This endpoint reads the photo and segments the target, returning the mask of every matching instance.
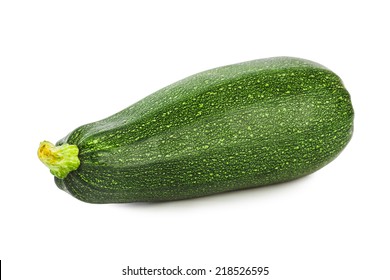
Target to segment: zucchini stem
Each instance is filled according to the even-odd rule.
[[[75,145],[71,145],[66,143],[62,145],[58,146],[53,145],[50,141],[44,141],[40,143],[38,151],[38,156],[42,163],[46,165],[50,170],[51,173],[58,178],[63,179],[67,176],[69,172],[76,170],[80,166],[80,161],[78,157],[79,151],[78,147]]]

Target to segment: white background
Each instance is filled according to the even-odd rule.
[[[122,269],[128,266],[202,268],[213,271],[218,266],[269,266],[270,274],[265,279],[390,279],[390,243],[389,216],[390,212],[389,155],[389,16],[385,1],[129,1],[16,1],[0,1],[0,87],[1,105],[0,255],[3,279],[151,279],[147,277],[121,276]],[[94,205],[80,202],[56,187],[49,171],[37,158],[36,151],[41,140],[57,141],[78,126],[109,116],[163,87],[184,77],[210,68],[243,61],[282,55],[301,57],[319,62],[337,73],[343,80],[351,95],[355,111],[355,131],[352,141],[338,158],[326,167],[308,177],[290,183],[198,199],[158,204]],[[214,279],[210,273],[202,277],[181,277],[181,279]],[[255,279],[259,278],[239,276],[234,279]],[[233,279],[226,276],[218,276],[222,279]],[[170,279],[161,276],[154,279]]]

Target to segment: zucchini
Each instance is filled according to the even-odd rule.
[[[288,181],[307,175],[321,168],[338,156],[352,137],[354,113],[349,94],[338,76],[323,66],[307,60],[289,57],[276,57],[251,61],[217,68],[196,74],[168,86],[125,109],[105,119],[78,127],[55,145],[45,141],[40,144],[38,154],[41,161],[50,168],[58,187],[80,200],[91,203],[112,203],[166,201],[191,198]]]

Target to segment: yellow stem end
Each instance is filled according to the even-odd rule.
[[[63,179],[67,176],[69,172],[76,170],[80,166],[80,161],[78,157],[79,151],[78,147],[75,145],[65,144],[58,146],[54,145],[48,141],[44,141],[40,143],[38,151],[38,156],[42,163],[44,163],[50,170],[53,175],[61,179]]]

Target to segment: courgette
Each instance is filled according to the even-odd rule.
[[[321,168],[338,156],[352,137],[354,114],[350,96],[339,77],[324,66],[307,60],[289,57],[275,57],[220,67],[196,74],[161,89],[129,107],[103,120],[80,126],[54,145],[47,141],[41,142],[38,152],[39,159],[49,167],[58,187],[80,200],[91,203],[113,203],[163,201],[191,198],[288,181],[307,175]]]

